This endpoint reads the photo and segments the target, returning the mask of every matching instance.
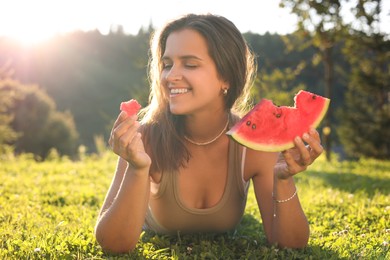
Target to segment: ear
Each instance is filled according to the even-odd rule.
[[[222,91],[226,89],[227,90],[229,90],[230,86],[229,82],[226,80],[222,81],[221,82],[221,89]]]
[[[225,96],[227,96],[229,89],[230,86],[229,85],[227,81],[223,81],[221,85],[221,93]]]

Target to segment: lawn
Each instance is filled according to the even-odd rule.
[[[93,236],[93,229],[98,212],[111,180],[116,161],[112,153],[101,156],[88,156],[77,162],[55,157],[48,161],[37,163],[27,156],[15,158],[0,159],[0,259],[390,259],[389,245],[390,237],[390,161],[382,161],[363,159],[354,162],[348,161],[327,163],[322,157],[304,173],[296,177],[301,202],[311,225],[311,237],[308,247],[301,250],[280,249],[266,245],[265,239],[257,206],[252,190],[249,195],[246,211],[242,222],[235,232],[220,234],[178,235],[173,237],[161,236],[149,232],[143,233],[137,248],[133,253],[120,256],[108,255],[104,254]]]

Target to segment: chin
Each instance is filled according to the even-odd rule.
[[[184,112],[186,111],[182,109],[177,106],[171,105],[168,107],[170,108],[170,112],[174,115],[182,115],[187,114]]]
[[[178,116],[182,115],[186,115],[187,114],[178,110],[176,110],[170,109],[171,114]]]

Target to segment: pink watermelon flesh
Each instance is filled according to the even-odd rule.
[[[311,93],[307,91],[301,90],[296,95],[294,99],[295,103],[295,107],[283,106],[275,106],[272,101],[267,99],[263,99],[237,123],[227,133],[235,140],[245,146],[255,150],[277,152],[292,148],[294,145],[293,141],[295,137],[301,136],[312,128],[316,128],[324,117],[329,107],[330,99]]]
[[[137,114],[141,107],[141,105],[134,99],[132,99],[126,102],[121,102],[120,106],[120,110],[126,112],[128,116],[131,116]]]

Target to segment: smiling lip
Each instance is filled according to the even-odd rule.
[[[174,96],[182,94],[185,94],[189,92],[190,90],[187,88],[171,88],[169,94],[170,92],[170,96]]]

